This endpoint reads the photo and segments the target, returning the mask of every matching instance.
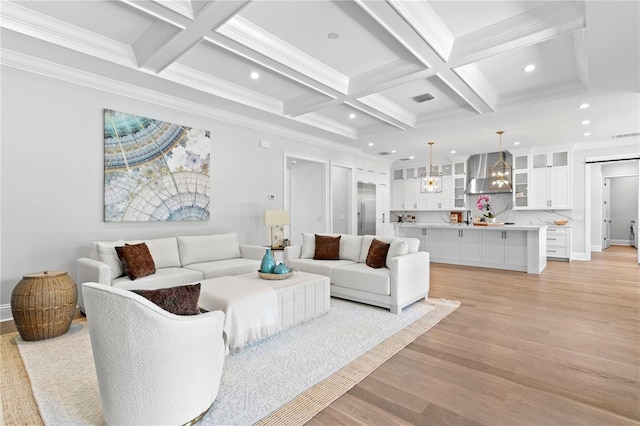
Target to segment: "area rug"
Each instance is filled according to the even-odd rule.
[[[259,342],[226,359],[220,391],[212,410],[202,421],[202,425],[303,424],[409,343],[456,309],[460,303],[436,299],[415,303],[398,316],[386,310],[332,298],[330,312],[320,317]],[[46,424],[104,424],[101,413],[97,384],[86,322],[73,323],[70,331],[63,336],[39,342],[25,342],[17,335],[15,339],[24,363],[42,418]],[[10,408],[3,403],[6,417]]]

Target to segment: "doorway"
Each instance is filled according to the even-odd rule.
[[[302,244],[302,233],[324,233],[328,230],[327,199],[327,164],[321,161],[292,154],[285,154],[285,206],[290,212],[291,222],[289,236],[291,244]]]
[[[351,234],[353,227],[352,213],[353,209],[353,167],[336,164],[332,164],[331,171],[331,232],[342,234]]]

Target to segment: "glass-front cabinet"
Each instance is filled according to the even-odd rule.
[[[513,203],[514,209],[544,210],[559,209],[571,209],[571,190],[570,151],[558,151],[514,156],[514,180]]]

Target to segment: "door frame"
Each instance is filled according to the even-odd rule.
[[[350,191],[348,193],[348,213],[349,211],[348,225],[347,229],[349,234],[354,234],[355,227],[357,223],[356,209],[354,207],[355,201],[357,198],[357,182],[355,170],[356,170],[355,166],[331,161],[330,164],[330,176],[329,197],[330,201],[329,218],[330,221],[328,230],[329,228],[333,233],[333,171],[335,166],[349,170]]]
[[[595,163],[603,163],[617,161],[626,161],[624,160],[636,161],[638,173],[638,178],[640,181],[640,160],[635,154],[615,154],[617,155],[612,155],[592,157],[586,157],[584,161],[585,179],[585,205],[587,207],[591,205],[591,191],[592,189],[590,184],[592,177],[592,165]],[[585,208],[584,235],[584,243],[585,259],[583,260],[590,261],[591,259],[591,227],[592,217],[590,208]],[[640,264],[640,249],[638,249],[638,264]],[[640,212],[640,196],[639,198],[638,206]]]
[[[330,227],[330,211],[330,197],[331,179],[328,161],[323,159],[293,152],[287,151],[283,151],[283,192],[284,196],[283,205],[285,210],[291,210],[291,201],[290,196],[291,184],[290,180],[291,176],[288,165],[290,160],[302,160],[314,163],[322,164],[324,177],[323,181],[324,185],[324,204],[325,208],[324,217],[325,218],[324,227],[325,233]]]

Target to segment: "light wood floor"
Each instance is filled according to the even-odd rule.
[[[358,385],[311,420],[308,425],[384,425],[407,424],[450,425],[565,425],[576,424],[609,425],[640,424],[640,273],[636,249],[614,246],[602,253],[594,253],[592,262],[551,262],[540,277],[523,273],[437,264],[432,264],[430,296],[462,301],[461,307],[424,335],[401,351]],[[2,334],[16,330],[11,322],[4,322],[1,330]]]
[[[408,424],[451,425],[587,425],[619,425],[640,423],[640,275],[636,250],[630,247],[614,246],[602,253],[594,253],[592,262],[550,262],[541,276],[488,269],[432,264],[430,297],[461,300],[461,307],[431,330],[401,351],[354,388],[312,419],[308,425],[385,425]]]

